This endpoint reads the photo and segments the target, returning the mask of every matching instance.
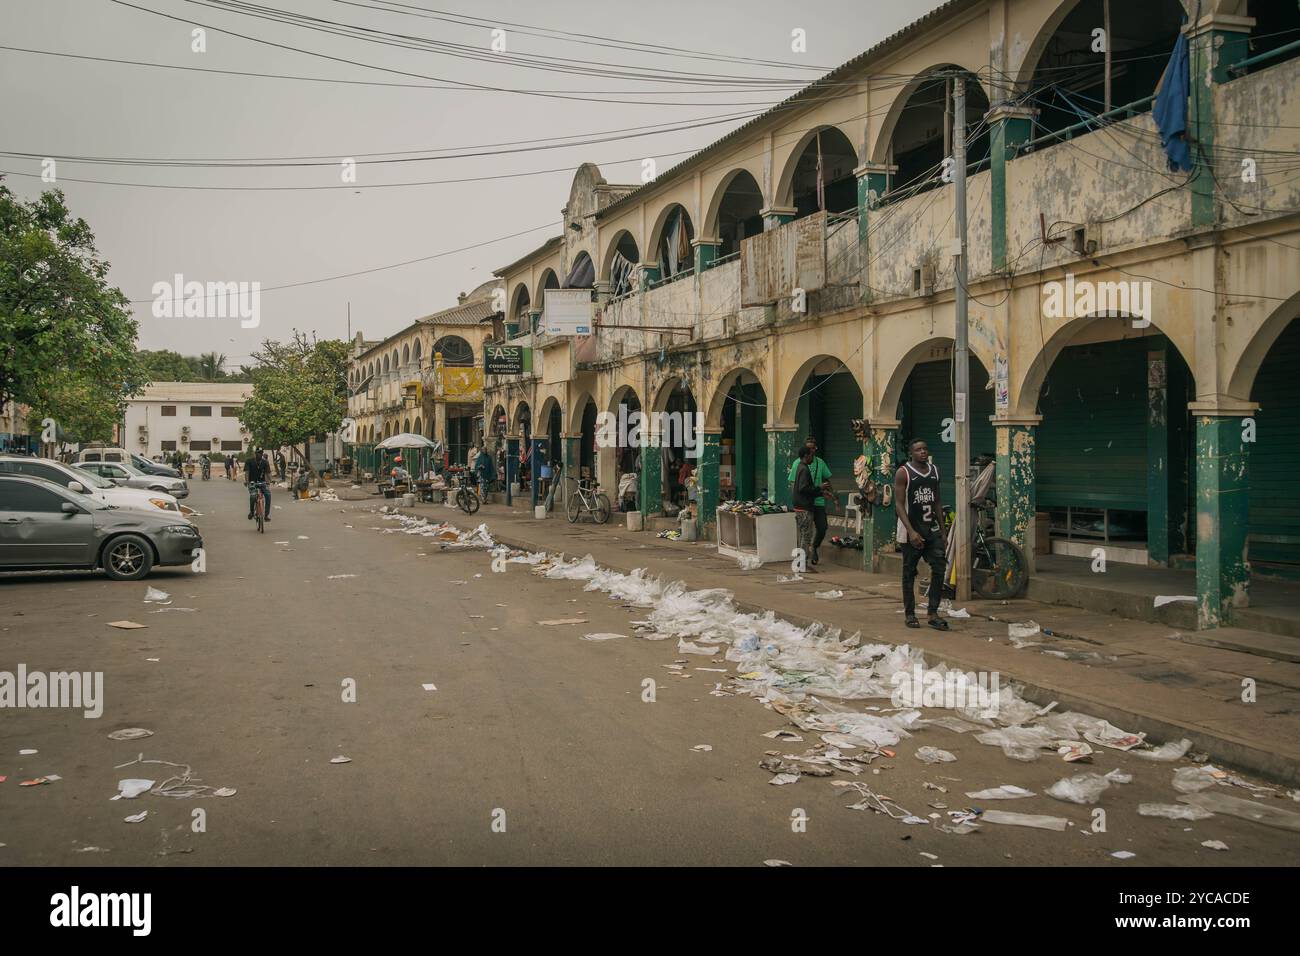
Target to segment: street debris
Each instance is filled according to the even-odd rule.
[[[1159,595],[1154,597],[1154,607],[1158,608],[1173,603],[1197,603],[1197,597],[1193,595],[1175,595],[1171,596],[1163,595]]]
[[[783,772],[775,775],[769,780],[769,784],[780,786],[796,783],[800,780],[800,773]]]
[[[842,598],[844,594],[843,590],[837,589],[831,589],[831,590],[815,592],[815,597],[819,599],[828,600],[836,600]]]
[[[341,755],[331,758],[329,762],[332,764],[344,764],[352,762],[351,758]]]
[[[190,765],[157,759],[147,759],[140,753],[136,759],[116,766],[114,770],[138,764],[152,764],[176,768],[180,771],[148,790],[152,795],[179,798],[201,797],[209,795],[213,792],[213,787],[199,783],[199,778],[195,776]],[[136,780],[131,782],[137,784],[145,781]],[[115,799],[126,795],[120,793]],[[119,783],[119,790],[122,784],[124,781]]]
[[[149,813],[148,809],[141,812],[140,813],[128,816],[124,818],[124,822],[129,823],[139,823],[144,821],[147,817]]]
[[[985,822],[1000,824],[1058,831],[1064,831],[1068,825],[1068,821],[1064,818],[1046,815],[1025,814],[1005,811],[989,810],[981,814],[980,819]]]
[[[126,728],[112,732],[107,735],[109,739],[116,740],[134,740],[148,737],[153,735],[153,731],[142,728]]]
[[[106,622],[108,626],[120,629],[142,629],[149,626],[126,620],[111,622]]]
[[[353,573],[345,573],[326,576],[328,580],[332,580],[352,578],[356,578],[358,576]]]
[[[784,866],[792,866],[792,864],[788,861],[777,859],[764,860],[764,864],[771,867]]]
[[[694,752],[709,752],[713,749],[711,745],[705,744],[698,744],[691,748]]]
[[[1013,785],[1005,784],[995,788],[966,793],[967,798],[981,800],[1017,799],[1036,796],[1035,792]]]
[[[1131,851],[1123,850],[1111,852],[1110,856],[1117,859],[1129,859],[1133,858],[1137,855]]]
[[[957,758],[950,752],[929,746],[919,747],[913,756],[927,764],[932,764],[944,762],[954,762]]]
[[[1218,851],[1226,851],[1230,848],[1227,844],[1219,840],[1207,840],[1201,842],[1201,846]]]
[[[1222,793],[1208,791],[1185,795],[1178,798],[1179,802],[1189,804],[1213,812],[1248,820],[1277,828],[1300,833],[1300,814],[1255,801],[1248,800]]]
[[[27,756],[31,755],[35,755],[40,752],[36,749],[26,748],[28,749],[21,749],[18,751],[19,755]]]
[[[585,618],[566,618],[562,619],[540,620],[536,623],[542,626],[553,626],[583,624],[588,623]]]
[[[169,593],[162,591],[151,586],[148,586],[142,603],[151,603],[166,604],[171,602],[171,597]]]
[[[801,736],[789,730],[781,729],[767,732],[762,735],[767,738],[790,742],[802,742],[804,738]]]
[[[1082,805],[1092,805],[1098,802],[1102,793],[1109,788],[1111,781],[1105,777],[1095,773],[1083,773],[1059,780],[1045,791],[1050,796],[1056,799]]]
[[[116,800],[121,799],[133,799],[151,790],[155,786],[155,781],[151,779],[130,778],[118,781],[118,794],[110,799]]]
[[[1201,807],[1178,804],[1167,804],[1143,803],[1137,808],[1140,816],[1161,818],[1175,820],[1193,821],[1207,819],[1215,816],[1212,812]]]
[[[602,633],[593,633],[582,635],[581,640],[592,642],[600,642],[624,638],[628,635],[613,633]]]
[[[421,685],[423,690],[430,692],[432,692],[437,690],[436,686],[432,683],[424,683]]]

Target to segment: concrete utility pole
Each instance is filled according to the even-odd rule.
[[[964,78],[959,75],[954,78],[954,101],[953,144],[956,217],[958,235],[954,250],[956,282],[955,299],[954,370],[954,412],[956,439],[954,474],[956,492],[954,533],[956,537],[955,559],[956,599],[963,602],[970,600],[970,518],[968,476],[970,460],[970,440],[968,407],[969,381],[968,308],[967,281],[967,208],[966,107]]]

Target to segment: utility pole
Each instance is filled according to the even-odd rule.
[[[955,262],[954,411],[956,442],[954,471],[956,495],[954,533],[956,537],[955,559],[956,599],[962,602],[970,600],[970,514],[968,479],[970,459],[970,429],[968,409],[969,383],[968,305],[967,284],[967,194],[966,109],[964,78],[958,74],[954,79],[953,149],[957,238],[955,245]]]

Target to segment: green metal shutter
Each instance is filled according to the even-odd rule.
[[[911,374],[903,398],[902,432],[900,436],[899,463],[907,459],[906,444],[916,438],[925,439],[932,459],[940,471],[942,499],[950,507],[955,501],[955,442],[943,440],[944,420],[953,418],[952,395],[952,361],[918,363]],[[973,357],[970,362],[970,397],[968,402],[972,458],[983,453],[993,454],[995,450],[995,431],[989,420],[994,411],[993,392],[987,388],[988,374]]]
[[[1037,502],[1040,507],[1078,506],[1147,512],[1147,340],[1139,339],[1066,347],[1055,360],[1040,391],[1039,408],[1043,420],[1037,431]]]
[[[832,473],[832,481],[839,495],[841,506],[847,497],[847,493],[855,487],[853,481],[853,462],[862,453],[861,445],[854,437],[851,425],[852,419],[864,417],[862,393],[853,377],[849,372],[841,372],[818,381],[817,393],[821,393],[821,407],[823,414],[820,432],[816,432],[821,450],[821,456]]]
[[[1300,470],[1300,392],[1296,385],[1296,371],[1300,366],[1300,322],[1292,322],[1270,350],[1257,376],[1251,398],[1262,406],[1257,414],[1257,442],[1248,445],[1250,560],[1257,562],[1300,563],[1300,507],[1295,486]]]

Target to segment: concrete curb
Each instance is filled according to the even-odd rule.
[[[1056,700],[1061,710],[1076,710],[1102,718],[1129,731],[1146,733],[1160,742],[1190,738],[1193,750],[1208,753],[1211,759],[1289,786],[1300,786],[1300,758],[1296,755],[1276,752],[1276,743],[1269,746],[1220,734],[1157,714],[1124,707],[1057,686],[1029,681],[1009,673],[1006,678],[1023,687],[1022,694],[1028,700],[1043,706]],[[761,614],[772,611],[784,620],[801,628],[817,622],[817,618],[737,600],[736,607],[743,612]],[[554,546],[524,540],[508,533],[494,536],[496,543],[518,550],[555,552]],[[980,671],[986,669],[986,663],[957,654],[945,653],[942,659],[950,665],[966,670]],[[628,575],[635,569],[602,560],[599,565]],[[934,656],[934,652],[927,648],[927,656]]]

